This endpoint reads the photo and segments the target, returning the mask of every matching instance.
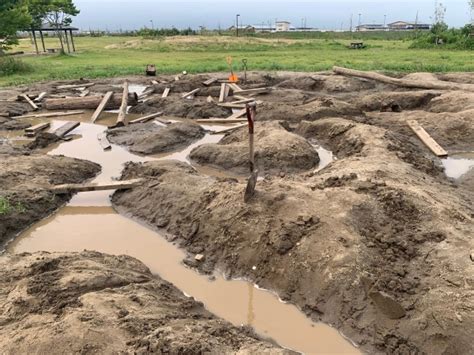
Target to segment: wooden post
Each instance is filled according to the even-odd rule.
[[[46,52],[46,50],[44,40],[43,32],[40,30],[39,33],[40,33],[40,37],[42,42],[43,52],[47,53]]]
[[[113,93],[114,92],[110,91],[106,93],[99,105],[94,113],[91,118],[91,122],[94,123],[99,117],[102,112],[105,108],[109,101],[113,95]]]
[[[74,53],[76,51],[73,37],[73,33],[71,29],[70,31],[70,34],[71,42],[73,50]]]
[[[126,80],[123,85],[123,89],[122,102],[118,115],[116,125],[118,127],[123,126],[128,124],[126,121],[126,114],[128,103],[128,81]]]
[[[36,54],[39,55],[39,52],[37,42],[35,31],[36,30],[32,29],[32,32],[35,46]]]

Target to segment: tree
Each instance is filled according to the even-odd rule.
[[[471,24],[472,25],[474,25],[474,0],[469,0],[468,3],[470,8]]]
[[[18,31],[26,29],[31,22],[31,17],[28,12],[28,8],[25,0],[0,0],[0,56],[4,55],[4,51],[14,44],[18,44],[16,35]]]
[[[72,0],[30,0],[29,10],[33,20],[33,24],[40,27],[45,22],[54,28],[60,42],[62,52],[65,53],[64,47],[63,34],[60,28],[72,24],[72,18],[80,13],[74,4]]]

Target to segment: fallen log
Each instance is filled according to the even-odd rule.
[[[111,91],[110,91],[106,93],[102,100],[93,114],[91,118],[91,122],[94,123],[99,117],[112,97],[114,93]]]
[[[124,181],[120,181],[105,183],[96,183],[74,184],[68,184],[58,185],[51,187],[51,191],[56,194],[63,194],[77,192],[99,191],[112,190],[118,190],[129,189],[139,185],[139,184],[143,183],[143,179],[134,179],[132,180]]]
[[[144,123],[149,121],[159,116],[163,115],[163,112],[158,112],[153,114],[152,114],[135,119],[129,122],[129,124],[131,124]]]
[[[99,105],[103,98],[103,96],[88,96],[86,97],[74,97],[66,98],[50,99],[46,99],[44,103],[44,108],[48,110],[57,110],[80,109],[91,109],[95,110]],[[122,94],[117,93],[112,96],[105,108],[107,110],[112,110],[117,109],[120,107],[122,100]],[[133,106],[137,105],[138,99],[136,93],[131,93],[128,97],[128,105]]]
[[[50,127],[50,123],[48,122],[44,123],[42,123],[25,129],[25,135],[29,137],[32,137],[36,135],[37,133]]]
[[[53,134],[54,134],[60,138],[62,139],[65,136],[70,132],[76,128],[80,125],[80,122],[68,122],[62,126],[54,131]]]
[[[448,153],[432,138],[416,120],[408,120],[407,123],[408,125],[419,138],[436,156],[441,157],[447,157]]]
[[[126,120],[126,116],[128,104],[128,102],[129,86],[128,81],[125,81],[123,85],[122,103],[121,104],[117,118],[116,125],[116,127],[125,126],[123,125],[128,125],[128,122]]]
[[[378,81],[384,83],[402,87],[426,89],[443,90],[453,90],[474,91],[474,84],[466,84],[441,81],[442,80],[432,81],[424,81],[393,78],[374,72],[368,72],[349,69],[335,66],[333,68],[333,72],[340,75],[358,77]]]

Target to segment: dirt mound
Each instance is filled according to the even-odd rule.
[[[441,73],[437,74],[437,77],[441,80],[450,81],[460,83],[474,84],[474,73],[470,72],[466,72],[462,73]]]
[[[276,290],[282,299],[292,301],[314,319],[330,322],[369,352],[402,353],[442,353],[448,351],[467,355],[474,350],[470,335],[474,329],[474,315],[466,305],[472,304],[474,295],[465,285],[471,282],[474,266],[468,255],[472,245],[473,208],[457,195],[455,188],[440,177],[428,175],[399,158],[399,152],[391,149],[386,130],[341,119],[326,119],[311,123],[318,126],[305,130],[306,135],[321,139],[327,135],[325,144],[340,158],[318,173],[266,179],[258,182],[256,195],[248,205],[243,202],[244,183],[233,180],[216,180],[172,163],[153,162],[127,165],[122,178],[144,177],[150,179],[149,183],[134,189],[115,193],[112,201],[116,207],[156,227],[165,228],[181,246],[193,252],[202,251],[207,258],[198,266],[207,273],[215,268],[225,271],[229,277],[243,277],[253,280],[263,287]]]
[[[154,154],[172,151],[189,145],[203,137],[205,133],[203,128],[196,124],[189,122],[181,122],[173,123],[165,127],[152,123],[136,124],[108,130],[107,135],[110,141],[116,144],[127,146],[130,151],[141,154]]]
[[[27,128],[31,126],[31,123],[18,119],[14,119],[0,116],[0,130],[7,130],[5,131],[13,130],[21,130]]]
[[[0,304],[1,314],[0,345],[3,354],[34,353],[50,353],[54,354],[73,353],[215,353],[225,354],[258,353],[292,354],[260,339],[248,328],[238,328],[214,316],[204,308],[202,304],[187,297],[171,284],[152,274],[147,267],[137,260],[127,256],[111,256],[94,252],[51,254],[45,252],[10,256],[0,259]]]
[[[16,116],[20,116],[25,114],[31,110],[30,106],[26,103],[15,102],[5,101],[0,101],[0,116],[12,117]]]
[[[32,150],[45,148],[51,144],[55,143],[61,140],[57,135],[47,132],[39,132],[35,138],[34,141],[27,144],[26,147],[27,148]]]
[[[411,73],[404,76],[403,79],[408,80],[418,81],[427,82],[434,81],[438,81],[438,79],[436,75],[432,73],[422,72],[418,73]]]
[[[50,214],[69,199],[71,195],[55,195],[46,188],[52,184],[79,183],[95,176],[100,170],[100,166],[91,162],[71,158],[36,155],[26,156],[20,155],[14,156],[10,155],[0,155],[0,197],[6,207],[0,214],[0,247],[3,247],[4,243],[26,227]]]
[[[209,103],[202,99],[188,100],[176,97],[170,97],[166,98],[153,98],[148,101],[139,104],[131,108],[129,113],[150,114],[159,111],[163,111],[165,115],[178,117],[194,119],[216,117],[227,117],[231,114],[231,110],[221,107],[214,103]]]
[[[429,104],[427,108],[428,111],[437,113],[446,112],[459,112],[469,110],[474,110],[474,93],[467,92],[463,91],[450,91],[443,94],[433,99]]]
[[[312,146],[303,138],[289,132],[285,129],[277,122],[264,122],[256,124],[255,131],[255,157],[257,167],[261,173],[283,173],[305,171],[314,168],[319,163],[319,158],[318,154]],[[191,159],[201,165],[209,165],[241,174],[247,174],[249,170],[248,156],[249,152],[248,143],[248,130],[244,127],[232,133],[227,135],[217,144],[205,144],[193,149],[190,155]]]
[[[286,104],[275,105],[272,103],[264,103],[258,107],[258,120],[281,120],[291,122],[299,122],[303,120],[311,121],[327,117],[350,116],[363,116],[363,112],[359,109],[348,103],[334,98],[326,97],[324,98],[316,98],[311,101],[303,105],[297,106]]]
[[[433,91],[409,91],[407,92],[382,92],[353,99],[353,103],[365,112],[376,111],[387,112],[400,112],[403,110],[411,110],[425,107],[435,98],[441,95],[441,92]]]
[[[335,75],[325,75],[317,74],[312,76],[302,77],[295,77],[284,81],[277,85],[278,88],[283,88],[296,89],[306,91],[324,91],[329,93],[346,92],[375,89],[376,85],[375,82],[364,79],[346,77]]]

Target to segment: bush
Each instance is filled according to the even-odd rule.
[[[447,26],[442,26],[444,24],[435,25],[431,31],[423,34],[414,40],[410,48],[440,48],[467,50],[474,50],[474,36],[471,35],[473,29],[473,25],[467,25],[460,29],[453,29],[455,28],[448,29]]]
[[[196,31],[189,28],[183,30],[179,30],[175,28],[167,29],[154,29],[144,28],[139,30],[137,33],[139,36],[146,37],[153,37],[174,36],[182,36],[197,35]]]
[[[32,67],[28,64],[25,63],[20,60],[7,56],[3,56],[5,57],[0,57],[0,77],[5,76],[11,75],[19,73],[25,73],[30,72],[32,71]]]

